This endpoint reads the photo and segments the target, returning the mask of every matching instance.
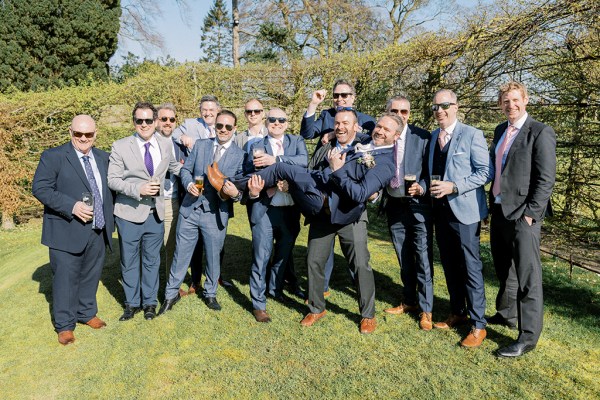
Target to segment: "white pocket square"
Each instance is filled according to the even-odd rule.
[[[457,156],[460,155],[465,154],[465,152],[457,152],[453,154],[453,156]]]

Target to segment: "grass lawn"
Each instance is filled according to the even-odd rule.
[[[99,315],[109,326],[97,332],[81,324],[76,328],[76,344],[65,347],[59,345],[50,320],[51,278],[47,248],[40,244],[41,221],[34,221],[13,231],[0,231],[0,398],[73,398],[267,398],[567,398],[600,399],[600,276],[576,268],[569,279],[568,266],[553,259],[544,259],[545,325],[537,350],[518,359],[497,359],[493,352],[516,338],[516,332],[503,327],[489,326],[486,342],[477,350],[462,349],[458,344],[469,329],[421,332],[415,315],[386,316],[382,309],[398,304],[401,288],[398,266],[385,223],[371,212],[370,247],[376,282],[377,330],[369,336],[357,332],[360,319],[354,288],[350,284],[344,260],[338,247],[327,316],[309,329],[298,324],[307,310],[301,301],[286,306],[270,301],[267,306],[274,322],[260,325],[253,320],[248,284],[251,255],[250,233],[244,208],[236,205],[236,217],[231,221],[222,276],[234,283],[234,288],[219,288],[218,298],[224,308],[220,313],[209,310],[197,296],[184,297],[169,314],[147,322],[139,313],[133,321],[119,322],[124,297],[119,282],[118,243],[116,252],[108,254],[98,293]],[[436,257],[434,321],[444,320],[450,310],[442,269]],[[493,313],[497,285],[487,243],[482,244],[489,315]],[[296,267],[306,289],[306,228],[302,229],[294,254]],[[159,300],[164,295],[162,281]]]

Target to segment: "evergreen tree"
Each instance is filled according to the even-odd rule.
[[[215,0],[203,22],[201,41],[201,45],[204,55],[201,60],[207,62],[228,65],[232,65],[232,43],[231,20],[226,6],[224,0]]]
[[[42,90],[50,87],[77,84],[90,78],[99,79],[107,79],[109,70],[107,63],[116,50],[121,10],[119,0],[1,0],[0,5],[2,16],[0,20],[0,91],[5,92],[11,85],[20,90]]]

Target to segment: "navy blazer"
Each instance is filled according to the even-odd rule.
[[[416,174],[418,184],[425,190],[424,196],[415,196],[410,198],[409,205],[414,212],[417,219],[423,223],[424,219],[421,208],[417,205],[430,203],[429,193],[430,179],[430,175],[428,167],[428,151],[431,134],[427,131],[410,124],[407,129],[405,144],[404,165],[404,170],[405,174]],[[382,200],[380,204],[380,212],[386,209],[389,196],[384,189]]]
[[[92,192],[84,169],[71,142],[62,145],[43,152],[34,176],[32,187],[33,194],[44,206],[44,211],[41,243],[51,248],[71,253],[81,253],[87,245],[92,228],[93,223],[85,223],[72,215],[72,211],[76,202],[81,201],[83,192]],[[93,155],[100,174],[102,185],[103,209],[105,220],[105,228],[108,235],[108,246],[112,248],[111,236],[114,229],[113,207],[114,203],[113,193],[108,186],[107,177],[109,154],[96,148],[92,148]]]
[[[214,151],[214,141],[217,139],[200,139],[195,142],[192,152],[185,162],[180,172],[182,184],[186,189],[194,180],[194,176],[204,176],[204,188],[203,193],[198,197],[192,196],[187,190],[180,208],[180,214],[187,218],[197,207],[201,207],[205,212],[216,214],[218,222],[221,228],[225,225],[220,222],[228,220],[220,216],[233,217],[233,199],[223,200],[219,197],[217,192],[209,183],[206,175],[208,166],[212,163]],[[232,141],[231,144],[223,154],[218,164],[221,172],[226,176],[230,177],[242,173],[243,162],[245,153]]]
[[[322,175],[325,180],[331,200],[329,205],[331,213],[331,223],[336,224],[341,224],[345,225],[358,221],[366,207],[366,203],[369,197],[386,186],[395,174],[395,168],[393,152],[393,147],[377,149],[370,152],[375,161],[375,165],[371,168],[360,162],[366,153],[347,152],[346,162],[342,168],[332,173],[329,167],[324,170]]]
[[[283,137],[283,143],[284,155],[279,157],[279,162],[306,167],[308,162],[308,151],[304,139],[298,135],[285,134]],[[262,190],[259,199],[248,199],[248,203],[250,223],[257,224],[264,216],[270,204],[272,199],[267,196],[266,191]],[[255,171],[253,163],[253,148],[263,148],[266,153],[270,155],[274,155],[274,150],[271,146],[269,140],[269,135],[261,140],[254,142],[251,146],[245,162],[244,170],[246,174],[251,173]]]
[[[508,220],[515,220],[525,215],[536,221],[541,221],[546,214],[551,215],[551,209],[550,198],[555,181],[556,167],[556,135],[552,128],[528,116],[513,142],[509,150],[501,175],[501,205],[503,213]],[[496,127],[490,153],[493,167],[495,165],[497,144],[507,128],[508,122],[504,122]],[[494,204],[494,197],[492,193],[493,182],[489,192],[490,198],[490,204]],[[492,171],[491,178],[496,177]]]
[[[334,107],[321,112],[317,120],[315,120],[314,116],[306,117],[306,115],[303,116],[301,123],[300,135],[306,139],[311,139],[315,137],[320,137],[324,134],[334,131],[334,122],[336,111]],[[358,121],[359,126],[370,135],[374,128],[376,123],[375,118],[357,111]]]

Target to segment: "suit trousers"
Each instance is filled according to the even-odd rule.
[[[433,302],[433,266],[430,257],[430,249],[432,230],[431,222],[429,213],[424,210],[425,220],[420,222],[416,217],[415,213],[408,202],[390,197],[386,209],[389,230],[400,267],[401,279],[404,286],[403,297],[403,303],[409,305],[418,305],[423,312],[432,312]],[[426,206],[414,205],[412,207],[424,207]]]
[[[443,200],[442,204],[434,204],[433,211],[436,239],[450,297],[451,313],[457,315],[464,315],[467,309],[473,326],[478,329],[485,328],[486,324],[485,315],[486,301],[483,274],[483,267],[480,257],[480,222],[472,224],[463,224],[456,219],[447,202]]]
[[[266,310],[266,295],[267,281],[269,284],[269,294],[273,296],[281,296],[283,291],[285,271],[295,243],[296,238],[300,230],[299,222],[300,216],[298,208],[294,206],[282,207],[270,206],[260,222],[251,226],[252,236],[253,259],[251,268],[250,283],[250,292],[254,310]],[[271,269],[267,268],[273,251]]]
[[[363,318],[373,318],[375,314],[375,286],[373,272],[369,262],[370,256],[367,244],[367,222],[361,219],[351,224],[345,225],[331,224],[328,217],[324,212],[311,221],[308,236],[308,252],[307,257],[309,292],[309,308],[311,313],[319,313],[325,310],[326,305],[323,292],[325,277],[325,264],[331,252],[332,243],[338,235],[342,251],[350,267],[354,271],[359,297],[359,310]]]
[[[97,314],[97,306],[96,295],[105,259],[106,234],[105,230],[98,231],[92,230],[89,235],[88,243],[82,253],[71,253],[51,248],[49,250],[50,265],[53,273],[52,292],[53,300],[52,305],[54,325],[56,332],[68,330],[74,330],[77,322],[87,322]]]
[[[168,270],[172,262],[175,248],[177,223],[179,212],[179,200],[176,198],[169,199],[165,198],[165,214],[163,222],[164,224],[164,261],[167,277],[168,275]]]
[[[500,286],[496,301],[497,312],[509,323],[518,323],[520,333],[518,341],[526,344],[535,345],[539,338],[543,325],[543,301],[542,272],[540,256],[540,245],[541,223],[537,222],[530,226],[523,217],[516,220],[508,220],[504,217],[500,205],[493,205],[492,210],[492,216],[490,230],[490,239],[492,255],[496,272]]]
[[[200,235],[203,240],[207,263],[203,297],[216,297],[217,290],[220,273],[220,254],[223,247],[226,235],[228,220],[226,216],[223,222],[223,229],[219,229],[215,214],[203,210],[200,205],[186,218],[180,213],[178,223],[175,254],[173,260],[165,290],[165,299],[172,299],[176,297],[187,272],[188,266],[193,257]]]
[[[120,258],[124,292],[125,292],[125,305],[133,307],[148,306],[157,306],[157,296],[159,283],[160,257],[164,234],[164,224],[153,210],[144,223],[134,223],[115,216],[115,221],[118,230],[121,253]],[[140,255],[141,257],[141,272],[140,269]]]

